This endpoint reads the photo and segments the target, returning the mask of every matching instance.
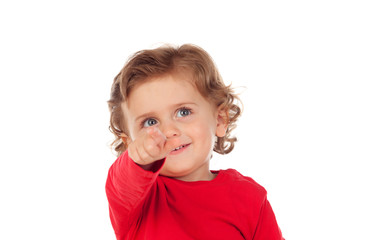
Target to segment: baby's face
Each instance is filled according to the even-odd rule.
[[[182,144],[169,154],[166,158],[165,164],[160,174],[186,181],[210,180],[212,176],[209,170],[209,161],[211,157],[216,135],[221,137],[225,135],[227,125],[225,120],[223,119],[224,113],[203,97],[185,76],[176,74],[174,75],[166,75],[150,79],[145,82],[134,87],[130,93],[126,110],[126,119],[130,134],[130,138],[134,141],[141,131],[150,126],[155,126],[165,135],[166,139],[177,138]]]

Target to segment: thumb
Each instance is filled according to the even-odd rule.
[[[181,145],[182,143],[179,139],[175,138],[173,138],[166,140],[166,141],[164,145],[164,149],[163,147],[165,153],[168,154],[175,149]]]

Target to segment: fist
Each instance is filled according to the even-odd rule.
[[[132,160],[138,164],[143,166],[148,165],[156,161],[164,158],[173,150],[181,144],[179,142],[177,138],[167,139],[165,136],[158,128],[154,126],[155,127],[149,127],[142,130],[137,138],[133,141],[129,140],[128,145],[128,153]]]

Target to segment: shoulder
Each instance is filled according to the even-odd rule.
[[[236,170],[234,169],[226,169],[228,170],[223,170],[219,171],[223,174],[224,179],[227,183],[229,186],[229,190],[233,192],[233,193],[245,198],[257,201],[263,201],[266,197],[267,193],[266,189],[250,177],[246,176],[243,175]]]
[[[224,188],[228,199],[229,199],[230,203],[228,206],[229,211],[234,213],[233,215],[238,223],[244,228],[244,232],[251,233],[255,231],[257,225],[260,218],[261,212],[267,200],[267,193],[266,189],[250,177],[243,175],[237,171],[233,169],[229,169],[225,170],[220,170],[221,175],[222,174],[226,187]]]

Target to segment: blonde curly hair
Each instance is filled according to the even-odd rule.
[[[241,101],[230,86],[225,85],[212,59],[206,51],[199,47],[191,44],[186,44],[179,47],[167,45],[154,49],[139,51],[132,55],[115,78],[112,85],[110,98],[108,102],[110,113],[110,131],[115,135],[115,139],[110,146],[120,155],[127,149],[126,143],[122,140],[122,136],[129,136],[128,128],[126,125],[123,110],[121,104],[127,100],[131,89],[137,84],[144,81],[149,78],[177,71],[186,71],[192,74],[193,78],[192,81],[202,96],[212,102],[221,109],[226,111],[228,115],[228,127],[224,137],[217,137],[213,150],[218,153],[222,154],[226,154],[232,151],[237,138],[231,135],[232,130],[236,127],[236,122],[241,113]]]

